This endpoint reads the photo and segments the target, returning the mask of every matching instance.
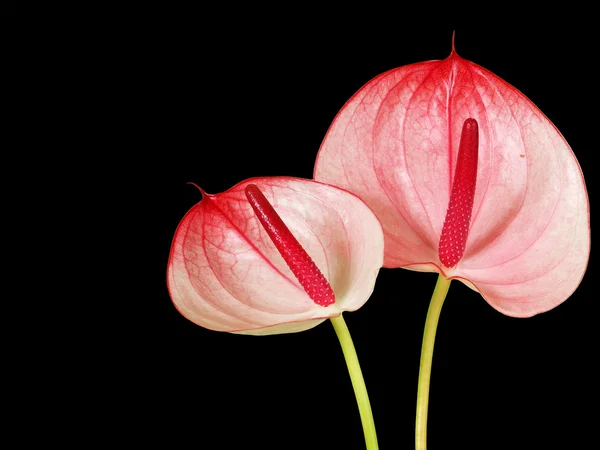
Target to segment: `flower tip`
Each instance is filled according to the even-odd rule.
[[[453,30],[452,35],[451,52],[450,56],[454,55],[458,56],[455,47],[455,40],[456,30]]]
[[[262,193],[258,187],[254,184],[251,183],[247,185],[246,186],[244,190],[247,198],[250,202],[252,197],[256,197],[257,193],[258,195],[262,194]]]
[[[474,127],[478,128],[478,124],[476,120],[473,118],[467,118],[464,123],[463,125],[467,130],[471,130]]]
[[[200,187],[200,186],[193,182],[189,182],[186,184],[189,184],[197,188],[200,192],[203,198],[209,195]]]

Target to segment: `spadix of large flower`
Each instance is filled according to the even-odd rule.
[[[357,194],[376,212],[383,226],[385,238],[385,267],[437,272],[449,279],[458,279],[479,292],[495,309],[509,316],[527,317],[549,310],[567,299],[579,285],[587,266],[590,247],[589,207],[583,175],[573,152],[561,134],[545,115],[521,92],[489,71],[458,56],[454,49],[447,59],[403,66],[381,74],[362,87],[343,107],[330,127],[317,156],[314,178],[346,189]]]
[[[361,307],[372,293],[377,275],[383,263],[383,233],[378,219],[368,206],[355,195],[336,187],[310,180],[282,177],[249,179],[220,194],[213,195],[202,192],[202,199],[184,216],[175,233],[168,264],[167,281],[172,301],[184,317],[201,326],[212,330],[261,335],[302,331],[314,327],[326,319],[339,316],[343,311],[353,311]]]

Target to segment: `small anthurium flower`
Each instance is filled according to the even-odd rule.
[[[360,198],[342,189],[311,180],[283,177],[247,179],[223,193],[213,195],[202,192],[202,200],[188,211],[176,230],[168,263],[167,280],[171,299],[183,316],[200,326],[213,330],[258,335],[298,332],[312,328],[326,319],[340,316],[343,311],[353,311],[361,307],[372,293],[377,275],[383,263],[383,233],[377,217]]]
[[[330,127],[318,153],[314,174],[315,179],[341,187],[357,194],[376,212],[383,226],[385,238],[385,267],[437,272],[449,279],[458,279],[480,293],[492,307],[509,316],[527,317],[550,310],[568,298],[580,283],[586,269],[590,248],[589,206],[584,178],[573,152],[561,134],[545,115],[521,92],[489,71],[458,56],[453,46],[450,56],[444,60],[424,62],[400,67],[381,74],[364,85],[343,107]]]

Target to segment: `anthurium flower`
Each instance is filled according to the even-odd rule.
[[[369,400],[356,351],[341,312],[359,309],[370,296],[383,261],[383,232],[377,217],[360,198],[342,189],[311,180],[283,177],[248,179],[223,193],[212,195],[202,192],[202,200],[189,210],[180,223],[175,233],[168,262],[167,283],[172,301],[184,317],[205,328],[241,334],[264,335],[303,331],[314,327],[329,318],[335,330],[345,357],[361,417],[367,450],[378,450],[378,443]]]
[[[458,56],[454,48],[446,60],[417,63],[390,70],[369,81],[345,104],[334,120],[319,150],[314,172],[314,179],[341,187],[357,194],[376,212],[383,226],[385,238],[384,267],[436,272],[449,279],[458,279],[480,293],[492,307],[509,316],[526,317],[547,311],[567,299],[580,283],[586,269],[590,247],[589,207],[583,175],[573,152],[557,128],[524,94],[486,69]]]
[[[356,196],[342,189],[311,180],[281,177],[251,179],[240,183],[225,192],[213,195],[202,192],[202,198],[184,217],[176,230],[168,263],[167,281],[171,299],[183,316],[201,326],[212,330],[259,335],[295,332],[309,329],[329,318],[340,316],[343,311],[353,311],[361,307],[371,295],[378,272],[383,263],[383,233],[378,219],[368,206]]]

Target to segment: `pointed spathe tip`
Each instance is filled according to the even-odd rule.
[[[186,183],[196,187],[200,192],[202,196],[202,198],[207,197],[208,195],[200,186],[193,182]]]
[[[450,56],[458,56],[457,51],[456,53],[455,42],[456,30],[453,30],[452,35],[451,53]]]

